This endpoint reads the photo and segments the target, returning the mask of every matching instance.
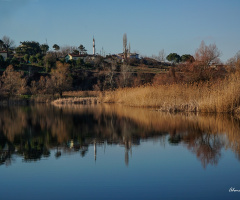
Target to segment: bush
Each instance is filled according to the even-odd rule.
[[[17,58],[13,57],[11,60],[11,64],[15,66],[20,64],[19,60]]]
[[[43,61],[41,59],[39,62],[38,60],[38,65],[39,67],[43,67],[44,65]]]
[[[35,56],[30,56],[29,61],[32,63],[36,63],[37,59]]]

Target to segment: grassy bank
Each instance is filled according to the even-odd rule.
[[[98,98],[96,97],[76,97],[72,98],[64,98],[58,99],[53,101],[52,104],[56,105],[63,104],[61,105],[81,104],[85,105],[98,104],[99,102]]]
[[[214,82],[206,82],[190,84],[181,84],[161,85],[157,85],[153,86],[151,85],[134,88],[127,88],[119,89],[115,91],[105,93],[100,100],[103,102],[114,103],[120,103],[126,105],[132,106],[147,107],[152,107],[164,111],[176,112],[177,111],[200,112],[229,112],[227,113],[239,112],[240,96],[240,73],[236,73],[230,75],[223,80],[219,80]]]

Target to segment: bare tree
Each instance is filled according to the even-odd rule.
[[[195,55],[195,59],[198,61],[202,62],[204,65],[205,66],[209,66],[211,63],[216,62],[220,62],[219,56],[220,58],[221,54],[221,53],[217,47],[216,44],[210,44],[209,46],[205,45],[204,41],[202,41],[199,48],[196,50]]]
[[[166,55],[163,48],[160,52],[159,50],[159,54],[156,56],[157,55],[152,55],[152,58],[160,62],[165,62],[166,58]]]
[[[61,46],[59,52],[59,56],[66,56],[68,54],[73,52],[73,51],[78,49],[78,47],[74,46],[70,46],[64,45],[66,46]]]
[[[106,71],[106,74],[105,81],[109,86],[110,89],[113,89],[114,87],[114,76],[116,68],[116,62],[113,61],[111,64],[110,68]]]
[[[70,65],[65,63],[64,64],[58,61],[57,63],[56,61],[56,69],[52,69],[51,72],[51,78],[53,85],[54,90],[57,94],[58,92],[61,98],[62,96],[63,91],[67,91],[67,90],[71,89],[72,85],[72,79],[70,71]]]
[[[166,55],[164,50],[163,48],[160,52],[159,50],[159,56],[158,57],[160,62],[165,62],[166,58]]]
[[[3,36],[2,41],[4,44],[5,49],[6,47],[7,52],[9,48],[12,47],[13,47],[14,43],[15,42],[11,39],[9,39],[11,38],[7,36]]]
[[[131,51],[131,46],[129,41],[128,48],[128,52],[130,55]]]
[[[130,78],[132,75],[130,65],[126,64],[122,64],[121,67],[121,73],[119,77],[118,84],[119,87],[126,87],[128,86],[130,82]]]
[[[25,79],[24,76],[23,78],[24,74],[23,72],[19,72],[15,71],[12,65],[9,65],[3,73],[2,79],[3,85],[2,89],[3,91],[8,97],[13,96],[20,94],[24,94],[26,92],[27,88],[27,84]]]
[[[227,60],[226,64],[233,69],[235,69],[239,70],[240,68],[240,51],[238,51],[235,56]]]
[[[127,59],[127,35],[128,34],[124,33],[123,38],[123,47],[124,59]]]
[[[0,41],[0,50],[3,50],[4,48],[4,43],[1,39]]]

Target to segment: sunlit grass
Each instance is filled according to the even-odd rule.
[[[67,92],[63,92],[63,96],[66,97],[96,97],[100,95],[100,92],[98,91],[65,91]]]
[[[120,103],[126,105],[132,106],[147,107],[152,107],[158,109],[162,111],[170,111],[174,112],[178,111],[201,112],[234,112],[238,111],[239,104],[240,90],[240,73],[235,73],[227,77],[223,80],[219,80],[214,82],[207,82],[188,84],[154,85],[148,85],[132,88],[122,88],[115,91],[111,91],[107,92],[101,97],[101,101],[103,102]]]
[[[82,104],[86,105],[97,104],[99,103],[99,101],[97,97],[76,97],[72,98],[61,98],[53,101],[52,103],[55,105],[64,104],[68,105],[69,104]]]

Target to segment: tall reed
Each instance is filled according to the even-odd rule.
[[[240,102],[240,73],[236,72],[235,74],[232,74],[225,78],[225,79],[212,82],[207,82],[188,84],[155,85],[147,85],[134,88],[123,88],[112,91],[106,92],[101,98],[101,102],[108,102],[121,103],[125,105],[143,107],[152,107],[164,111],[174,111],[207,112],[237,112]]]

